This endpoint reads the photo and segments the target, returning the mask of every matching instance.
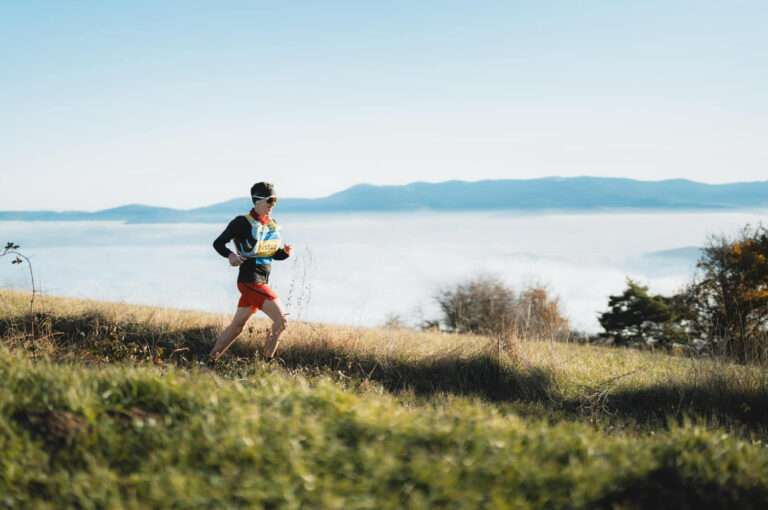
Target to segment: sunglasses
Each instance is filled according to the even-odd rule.
[[[273,195],[268,197],[256,196],[251,196],[255,203],[256,202],[266,201],[271,205],[277,204],[277,200],[278,200],[276,196]]]

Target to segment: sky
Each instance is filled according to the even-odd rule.
[[[649,180],[684,178],[711,183],[765,180],[768,167],[768,31],[768,1],[485,1],[269,2],[0,0],[0,210],[96,210],[134,203],[190,209],[246,195],[253,182],[268,180],[286,197],[322,197],[359,183],[392,184],[427,181],[536,178],[550,176],[613,176]]]

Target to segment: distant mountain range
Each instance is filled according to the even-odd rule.
[[[578,211],[608,209],[715,209],[768,208],[768,181],[762,181],[714,185],[679,179],[659,181],[639,181],[630,179],[585,177],[567,178],[551,177],[538,179],[520,180],[450,181],[439,183],[418,182],[399,186],[380,186],[360,184],[326,197],[314,199],[281,198],[277,210],[281,213],[328,213],[375,211],[386,212],[415,211],[542,210]],[[247,196],[199,208],[184,210],[143,205],[127,205],[95,212],[67,211],[0,211],[0,220],[47,221],[121,221],[135,223],[220,222],[250,210],[251,202]]]

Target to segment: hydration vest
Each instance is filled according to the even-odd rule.
[[[270,221],[266,224],[262,224],[255,218],[249,212],[245,217],[251,225],[251,235],[252,239],[247,239],[239,243],[235,243],[239,254],[244,257],[255,259],[256,264],[271,264],[273,255],[279,250],[281,242],[279,226],[275,220],[270,218]]]

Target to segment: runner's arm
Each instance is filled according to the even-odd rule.
[[[230,222],[222,233],[214,240],[213,245],[214,249],[223,257],[228,258],[233,252],[225,245],[234,238],[237,232],[237,218]]]

